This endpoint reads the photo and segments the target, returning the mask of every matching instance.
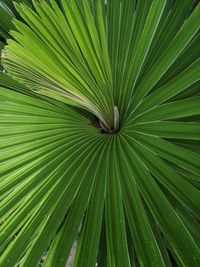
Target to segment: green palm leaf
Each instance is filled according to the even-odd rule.
[[[200,6],[192,7],[190,0],[147,0],[138,1],[132,0],[93,0],[49,1],[0,1],[0,11],[2,23],[0,28],[2,57],[4,72],[0,72],[0,253],[0,266],[65,267],[74,243],[77,244],[74,262],[74,267],[169,267],[176,266],[199,267],[200,263],[200,183],[200,123],[200,98],[199,94],[200,82],[200,54],[199,50]]]

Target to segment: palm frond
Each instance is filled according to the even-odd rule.
[[[39,264],[46,267],[65,267],[75,240],[77,245],[74,262],[74,267],[170,267],[174,266],[199,267],[200,261],[200,156],[200,71],[200,52],[199,48],[200,28],[200,5],[192,6],[190,0],[144,0],[140,1],[132,0],[89,0],[52,1],[18,1],[6,5],[17,19],[12,22],[10,16],[8,26],[12,38],[6,41],[8,45],[4,48],[2,60],[5,72],[0,74],[0,234],[0,266],[11,266],[35,267]],[[0,1],[3,6],[6,1]]]

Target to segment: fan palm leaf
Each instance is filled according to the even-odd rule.
[[[4,30],[3,38],[7,43],[2,54],[2,61],[5,73],[0,73],[0,175],[0,266],[20,266],[27,267],[48,266],[65,267],[73,244],[78,242],[73,266],[78,267],[165,267],[176,266],[199,267],[200,263],[200,185],[200,126],[199,122],[200,114],[200,55],[199,44],[200,22],[200,5],[191,8],[191,1],[156,0],[140,1],[130,0],[52,1],[18,1],[14,4],[0,1],[4,8],[7,26],[1,26]]]

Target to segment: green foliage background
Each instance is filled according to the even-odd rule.
[[[0,0],[0,48],[2,52],[0,78],[0,260],[0,266],[5,267],[23,266],[32,267],[38,266],[45,251],[48,251],[47,259],[40,265],[54,267],[65,267],[72,245],[76,239],[78,246],[76,253],[74,267],[81,267],[114,267],[170,267],[175,266],[200,267],[200,155],[200,93],[200,4],[192,6],[190,0],[109,0],[105,2],[100,0],[14,1]]]

